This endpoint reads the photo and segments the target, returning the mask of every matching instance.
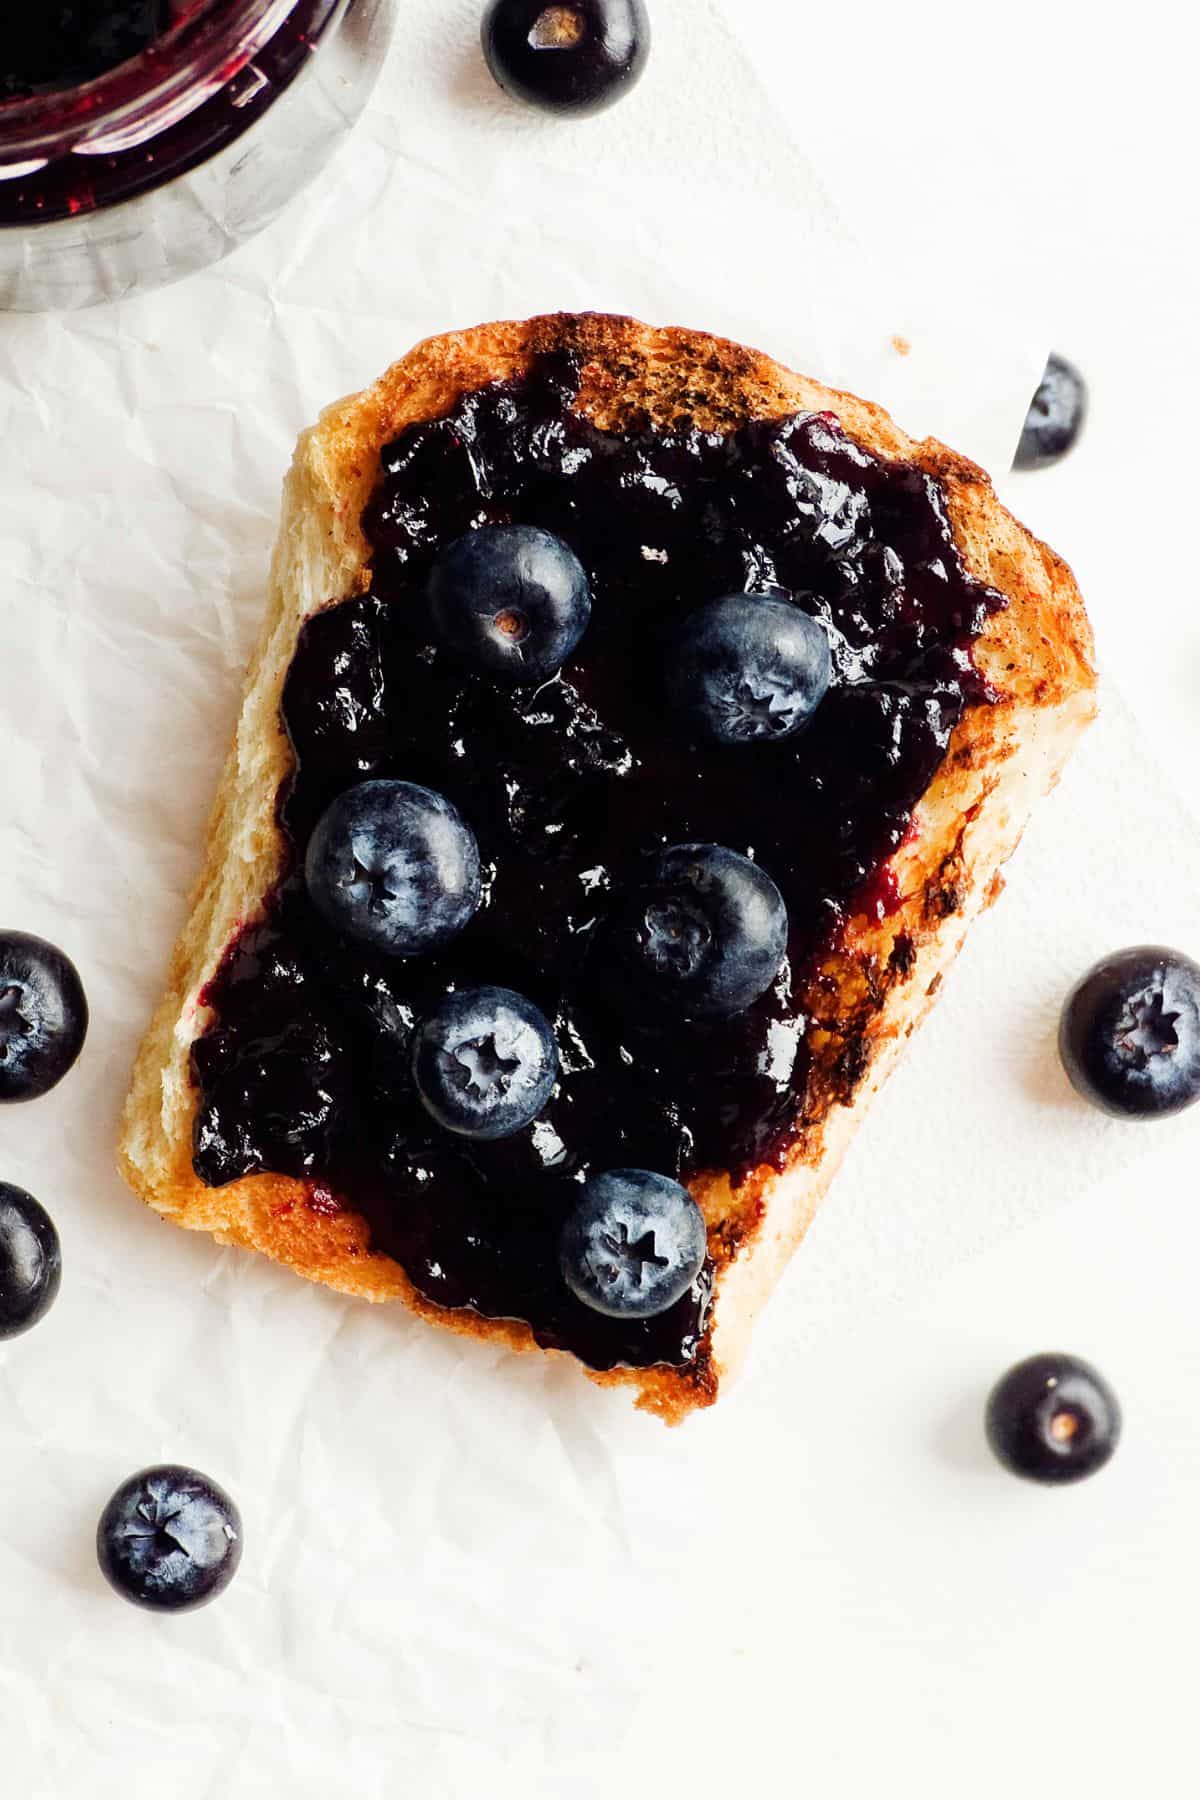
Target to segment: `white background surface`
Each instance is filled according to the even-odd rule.
[[[1025,849],[1006,904],[986,924],[762,1327],[748,1380],[716,1413],[671,1438],[541,1364],[486,1360],[172,1232],[130,1208],[101,1155],[127,1058],[180,903],[249,636],[278,475],[293,432],[330,393],[367,377],[419,330],[537,302],[633,304],[746,333],[995,462],[1024,406],[1012,396],[1045,327],[1092,377],[1096,412],[1086,445],[1064,470],[1013,485],[1014,504],[1078,565],[1112,661],[1162,744],[1185,756],[1196,643],[1186,559],[1190,478],[1178,425],[1191,384],[1190,166],[1153,137],[1136,44],[1080,51],[1066,28],[1018,6],[995,47],[958,8],[829,16],[739,0],[735,17],[810,161],[890,272],[864,302],[857,262],[732,59],[715,68],[704,10],[660,0],[659,86],[599,127],[588,211],[578,207],[578,138],[500,116],[454,35],[395,89],[358,156],[367,208],[343,220],[335,189],[258,249],[186,291],[71,325],[1,322],[10,455],[5,577],[24,607],[5,657],[36,641],[39,679],[10,685],[4,907],[66,942],[105,921],[87,961],[99,1029],[74,1083],[4,1128],[5,1174],[58,1201],[74,1278],[43,1331],[0,1361],[0,1705],[9,1789],[39,1797],[468,1793],[820,1792],[829,1796],[1187,1792],[1197,1457],[1192,1122],[1133,1137],[1070,1106],[1044,1052],[1059,988],[1114,935],[1190,934],[1194,848],[1114,710]],[[243,1500],[253,1547],[230,1599],[190,1622],[148,1621],[112,1602],[90,1567],[89,1525],[115,1478],[165,1453],[210,1466]],[[1071,1494],[1028,1491],[991,1468],[978,1436],[983,1391],[1009,1360],[1050,1344],[1084,1351],[1107,1369],[1127,1404],[1127,1443],[1106,1476]],[[1183,525],[1162,527],[1146,454],[1183,501]],[[795,231],[746,275],[758,220]],[[736,194],[737,234],[688,229]],[[408,214],[397,132],[426,180]],[[334,291],[324,262],[337,230],[353,234]],[[942,1158],[937,1113],[951,1067],[956,1077]],[[895,325],[914,337],[910,360],[887,353]],[[976,1030],[980,1072],[962,1104]],[[440,9],[414,0],[412,30]]]
[[[806,1676],[787,1705],[772,1681],[750,1701],[777,1759],[763,1791],[812,1779],[825,1794],[1015,1795],[1193,1793],[1197,1776],[1185,1672],[1200,1586],[1192,1532],[1200,1506],[1200,1438],[1195,1409],[1200,1349],[1192,1278],[1200,1256],[1196,1166],[1200,1135],[1192,1125],[1135,1180],[1119,1179],[869,1327],[811,1382],[832,1432],[808,1440],[821,1474],[836,1473],[827,1501],[838,1569],[813,1616],[803,1605],[819,1534],[773,1623],[794,1607]],[[1081,364],[1092,388],[1092,422],[1078,453],[1058,468],[1001,485],[1010,505],[1074,564],[1096,625],[1103,671],[1133,708],[1185,804],[1196,809],[1200,743],[1200,580],[1183,547],[1196,519],[1194,424],[1200,402],[1200,192],[1195,177],[1194,101],[1178,6],[1152,0],[1124,19],[1051,0],[1011,0],[1001,9],[927,0],[916,6],[793,7],[784,0],[729,0],[734,29],[853,225],[903,282],[954,296],[964,314],[1000,322],[1008,311],[1044,321],[1056,346]],[[1070,1496],[1004,1490],[979,1458],[974,1395],[1009,1355],[1051,1343],[1087,1352],[1109,1372],[1127,1403],[1127,1442],[1105,1478]],[[1172,846],[1122,830],[1110,844],[1115,862],[1142,864],[1147,925],[1171,876]],[[1190,893],[1193,950],[1200,941],[1200,897]],[[842,1418],[838,1392],[856,1395]]]

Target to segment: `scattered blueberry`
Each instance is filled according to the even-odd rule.
[[[515,525],[478,528],[455,541],[437,558],[430,580],[430,606],[434,629],[439,640],[492,678],[516,685],[543,681],[555,674],[577,645],[590,619],[591,595],[586,573],[571,549],[562,540],[539,528]]]
[[[989,1443],[1000,1462],[1013,1473],[1046,1484],[1069,1484],[1091,1475],[1107,1463],[1118,1445],[1122,1417],[1116,1396],[1095,1369],[1081,1359],[1061,1353],[1046,1353],[1028,1358],[1008,1371],[994,1387],[987,1404],[986,1429]]]
[[[533,1121],[543,1110],[557,1081],[559,1065],[553,1033],[543,1014],[520,994],[496,986],[452,991],[420,1025],[414,1037],[413,1068],[417,1089],[427,1110],[446,1129],[470,1138],[490,1140],[508,1137]]]
[[[103,1510],[97,1530],[97,1554],[102,1573],[117,1592],[136,1605],[160,1611],[192,1611],[217,1597],[231,1582],[242,1556],[242,1522],[236,1505],[220,1486],[195,1470],[180,1465],[166,1464],[146,1468],[122,1483]]]
[[[330,805],[313,831],[305,861],[305,877],[311,901],[326,921],[348,937],[381,953],[406,957],[421,954],[449,941],[465,927],[476,911],[481,898],[479,854],[475,838],[449,800],[423,787],[399,781],[369,780],[345,792]]]
[[[719,743],[734,744],[786,738],[807,724],[829,688],[833,668],[828,636],[819,622],[785,599],[755,594],[739,594],[711,601],[688,616],[675,642],[668,667],[668,691],[675,708],[700,736]]]
[[[1072,1083],[1085,1098],[1108,1113],[1125,1118],[1152,1118],[1180,1112],[1200,1098],[1200,967],[1179,953],[1159,946],[1139,946],[1118,952],[1096,964],[1079,982],[1066,1001],[1060,1021],[1059,1052]]]
[[[24,1190],[0,1182],[0,1341],[18,1336],[40,1321],[56,1299],[61,1281],[61,1251],[57,1231],[43,1207]]]
[[[1083,377],[1075,366],[1057,354],[1051,354],[1039,386],[1030,405],[1012,467],[1019,470],[1031,470],[1055,464],[1073,448],[1082,431],[1087,416],[1087,388]]]
[[[641,881],[615,913],[611,939],[619,965],[627,974],[635,996],[690,1017],[721,1016],[741,1012],[761,996],[776,979],[786,954],[788,925],[785,903],[772,879],[750,859],[720,845],[679,845],[657,854]]]
[[[486,62],[495,80],[510,96],[548,111],[583,116],[609,107],[636,83],[644,68],[650,50],[650,27],[644,0],[493,0],[483,16],[482,41]]]
[[[19,932],[0,932],[0,1103],[30,1100],[47,1092],[65,1076],[81,1052],[88,1026],[88,1009],[81,981],[73,964],[63,953],[39,937]]]
[[[578,1205],[566,1221],[560,1243],[560,1269],[567,1285],[580,1301],[594,1310],[613,1317],[631,1319],[653,1317],[669,1309],[687,1292],[704,1264],[708,1239],[703,1214],[687,1189],[674,1180],[643,1170],[618,1170],[593,1176],[583,1187]]]

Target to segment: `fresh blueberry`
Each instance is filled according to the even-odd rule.
[[[1087,416],[1087,388],[1083,377],[1075,366],[1057,354],[1051,354],[1039,386],[1030,405],[1012,467],[1019,470],[1031,470],[1055,464],[1072,449],[1081,434]]]
[[[465,927],[479,906],[481,894],[479,852],[473,835],[449,800],[421,786],[398,781],[371,780],[346,791],[329,806],[312,834],[305,861],[305,878],[312,903],[329,924],[358,943],[388,955],[413,957],[446,943]]]
[[[1083,1479],[1107,1464],[1118,1444],[1122,1417],[1115,1394],[1095,1369],[1081,1359],[1063,1353],[1046,1353],[1028,1358],[1008,1371],[994,1387],[987,1404],[986,1430],[989,1443],[1000,1462],[1013,1473],[1045,1484],[1065,1484]]]
[[[678,712],[700,736],[725,745],[786,738],[807,724],[829,688],[833,669],[828,636],[819,622],[786,600],[759,594],[742,594],[716,599],[689,615],[671,651],[667,681],[669,695]]]
[[[548,532],[528,526],[480,527],[457,540],[439,555],[432,572],[429,591],[432,620],[437,639],[490,677],[515,685],[544,681],[556,673],[578,644],[590,619],[591,595],[586,573],[568,545]]]
[[[703,1215],[688,1190],[676,1181],[645,1170],[618,1170],[595,1175],[584,1184],[578,1204],[565,1223],[560,1242],[560,1266],[564,1281],[578,1299],[597,1312],[624,1319],[650,1318],[668,1310],[687,1292],[704,1264],[708,1240]]]
[[[122,1483],[103,1510],[97,1530],[97,1554],[101,1570],[113,1588],[126,1599],[148,1609],[178,1612],[200,1608],[223,1592],[236,1573],[242,1554],[242,1522],[236,1505],[219,1485],[193,1469],[166,1463],[146,1468]]]
[[[508,1137],[533,1121],[545,1107],[558,1077],[558,1057],[552,1030],[542,1013],[520,994],[498,987],[484,987],[450,992],[435,1011],[425,1017],[414,1036],[413,1077],[426,1110],[447,1130],[475,1139],[492,1140]]]
[[[1062,1012],[1059,1035],[1060,1055],[1072,1083],[1084,1097],[1103,1110],[1121,1118],[1151,1118],[1177,1113],[1200,1099],[1200,967],[1179,953],[1160,946],[1141,946],[1120,951],[1094,965],[1069,995]]]
[[[40,1321],[56,1299],[61,1281],[61,1251],[57,1231],[43,1207],[24,1190],[0,1182],[0,1340],[16,1337]]]
[[[597,112],[613,104],[638,81],[650,50],[650,24],[643,0],[491,0],[483,18],[482,41],[488,68],[499,85],[513,98],[549,111],[579,116]]]
[[[88,1008],[79,975],[68,957],[44,940],[22,932],[0,932],[0,1103],[30,1100],[49,1091],[67,1074],[81,1052],[88,1026]]]
[[[720,1016],[741,1012],[763,994],[776,979],[786,954],[788,929],[787,909],[776,885],[762,869],[742,855],[719,845],[680,845],[659,853],[615,914],[611,942],[634,997],[691,1017]]]

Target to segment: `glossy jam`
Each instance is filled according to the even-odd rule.
[[[23,0],[0,33],[0,99],[21,99],[43,92],[57,92],[85,83],[143,52],[186,9],[179,0],[93,0]]]
[[[216,91],[185,110],[182,116],[123,147],[103,152],[53,157],[23,174],[0,181],[0,227],[43,224],[101,210],[145,195],[213,158],[254,126],[308,68],[322,40],[344,11],[346,0],[300,0],[268,41]],[[0,77],[0,102],[42,92],[61,93],[63,123],[86,122],[94,105],[85,84],[142,51],[147,70],[159,54],[154,45],[160,30],[186,20],[195,0],[168,0],[157,5],[119,6],[112,11],[129,15],[126,32],[60,39],[26,27],[20,57],[11,54]],[[97,3],[98,16],[110,9]]]
[[[285,687],[284,714],[298,763],[280,798],[280,817],[298,854],[329,799],[364,776],[401,776],[449,794],[476,830],[487,870],[486,903],[461,938],[436,958],[389,963],[330,940],[293,873],[229,954],[208,996],[217,1021],[193,1051],[202,1097],[194,1152],[197,1172],[214,1185],[262,1168],[309,1178],[368,1217],[373,1248],[391,1253],[433,1301],[529,1321],[541,1342],[568,1347],[594,1366],[687,1362],[702,1342],[711,1272],[668,1315],[634,1325],[603,1318],[571,1299],[556,1273],[554,1242],[576,1184],[590,1168],[642,1166],[674,1176],[782,1162],[804,1109],[808,1057],[791,992],[851,911],[890,904],[882,863],[901,840],[965,704],[987,698],[970,647],[998,598],[963,573],[937,483],[913,467],[878,462],[845,437],[832,415],[804,415],[713,438],[691,430],[604,435],[571,407],[579,375],[567,357],[550,357],[521,383],[491,385],[387,447],[365,525],[374,555],[372,593],[322,611],[305,628]],[[780,885],[790,911],[790,958],[776,987],[741,1016],[712,1023],[654,1020],[613,997],[602,946],[605,912],[647,853],[686,841],[715,841],[756,857]],[[564,673],[536,692],[504,690],[464,671],[428,641],[422,589],[435,550],[472,524],[534,522],[561,534],[582,558],[594,585],[593,623]],[[702,749],[682,736],[662,701],[664,646],[683,613],[725,592],[781,588],[825,621],[835,649],[836,681],[807,733],[759,746]],[[564,1070],[560,1089],[536,1125],[503,1143],[472,1145],[437,1131],[414,1099],[406,1059],[412,1023],[449,984],[495,982],[523,991],[555,1021]]]

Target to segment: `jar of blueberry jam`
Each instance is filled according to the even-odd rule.
[[[256,234],[321,170],[362,109],[379,72],[394,21],[398,0],[28,0],[5,11],[0,43],[0,309],[33,311],[75,308],[149,289],[208,265]]]

